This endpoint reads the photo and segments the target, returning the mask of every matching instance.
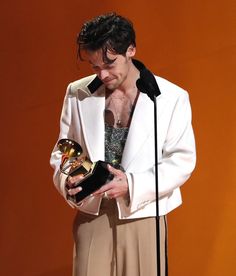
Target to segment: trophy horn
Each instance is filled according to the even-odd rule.
[[[71,160],[78,157],[82,154],[83,151],[81,146],[76,142],[70,139],[60,139],[57,144],[57,146],[59,150],[62,154],[61,167],[62,171],[63,170],[67,169],[65,168],[64,167],[68,160]]]

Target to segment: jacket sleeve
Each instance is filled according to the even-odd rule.
[[[173,106],[171,114],[168,121],[166,122],[168,125],[164,141],[159,149],[158,168],[158,182],[159,200],[163,197],[171,195],[175,189],[179,188],[181,185],[185,183],[190,176],[195,166],[196,158],[194,136],[191,121],[191,109],[188,95],[186,92],[180,94]],[[136,173],[127,173],[130,196],[130,211],[134,212],[145,206],[147,204],[156,200],[155,183],[155,166],[152,166],[144,172]]]
[[[61,156],[62,156],[60,152],[57,148],[56,144],[52,152],[50,160],[50,164],[54,170],[53,179],[54,184],[57,189],[59,192],[65,199],[70,206],[75,207],[76,205],[71,202],[72,201],[67,200],[67,194],[65,186],[66,178],[67,180],[67,175],[63,173],[60,172]],[[70,127],[72,119],[71,110],[71,98],[72,100],[70,93],[71,88],[70,85],[68,85],[66,93],[63,104],[60,121],[60,132],[58,140],[64,138],[72,138],[73,134],[74,133],[71,133]]]

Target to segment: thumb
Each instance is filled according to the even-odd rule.
[[[121,172],[117,169],[116,169],[109,164],[107,166],[108,171],[112,174],[116,176],[120,174],[118,173]]]

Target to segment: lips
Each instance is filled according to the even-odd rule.
[[[114,79],[107,79],[109,80],[105,79],[107,80],[102,80],[104,84],[106,84],[112,81]]]

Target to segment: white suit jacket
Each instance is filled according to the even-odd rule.
[[[160,89],[161,93],[157,98],[158,163],[159,210],[159,215],[164,215],[172,210],[181,204],[181,198],[180,187],[189,177],[195,166],[195,145],[193,132],[191,122],[191,110],[188,95],[186,91],[164,79],[159,77],[155,77]],[[127,176],[129,188],[130,201],[129,203],[121,197],[116,200],[119,212],[120,219],[126,219],[156,216],[155,171],[154,166],[155,162],[154,149],[154,107],[153,103],[147,95],[141,92],[137,101],[124,150],[121,164],[124,169]],[[82,146],[84,153],[93,161],[104,160],[104,117],[105,101],[104,86],[99,84],[98,79],[95,74],[69,84],[65,98],[61,116],[60,127],[60,134],[58,139],[65,138],[69,138],[75,140]],[[56,187],[70,205],[84,212],[97,215],[102,199],[97,197],[89,197],[85,203],[79,207],[67,200],[65,186],[66,175],[62,174],[59,169],[61,159],[61,155],[55,145],[50,162],[55,171],[54,174],[54,182]]]

